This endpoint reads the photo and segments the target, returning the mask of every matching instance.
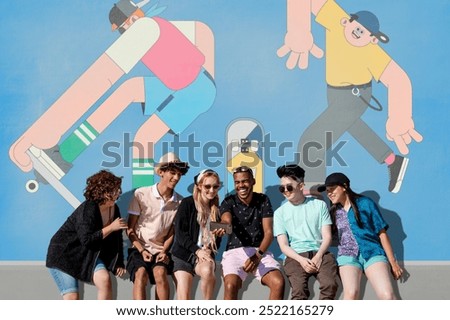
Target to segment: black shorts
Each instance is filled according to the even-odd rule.
[[[180,271],[184,271],[189,273],[195,276],[196,275],[195,270],[198,261],[195,254],[192,254],[190,258],[188,260],[190,261],[186,261],[173,255],[172,258],[174,262],[174,265],[173,272]],[[214,263],[214,270],[216,270],[216,268],[215,255],[212,255],[212,256]]]
[[[195,268],[197,260],[198,259],[192,258],[188,260],[190,261],[186,261],[182,259],[175,256],[172,256],[172,258],[174,262],[174,267],[173,272],[180,271],[184,271],[189,273],[193,275],[195,275]]]
[[[133,283],[135,279],[135,272],[141,267],[145,268],[149,276],[149,280],[151,284],[155,284],[155,281],[153,273],[153,268],[156,266],[162,266],[166,268],[168,275],[171,275],[173,271],[173,262],[170,253],[166,254],[169,256],[169,265],[162,262],[156,262],[156,254],[153,258],[151,262],[144,261],[142,255],[138,250],[134,248],[130,248],[128,251],[128,257],[127,262],[126,269],[130,276],[130,279]]]

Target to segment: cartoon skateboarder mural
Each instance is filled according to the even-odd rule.
[[[119,0],[110,11],[109,18],[113,30],[118,30],[121,35],[48,109],[10,148],[10,159],[25,173],[37,168],[29,155],[34,154],[33,160],[42,159],[42,165],[59,180],[69,171],[74,160],[133,102],[141,103],[144,115],[149,117],[136,132],[134,140],[133,156],[132,183],[134,188],[153,183],[154,146],[167,132],[180,133],[202,113],[208,110],[214,102],[216,91],[214,80],[214,37],[212,31],[205,24],[195,21],[166,21],[158,16],[165,8],[154,5],[145,13],[142,7],[150,1],[145,0],[136,4],[128,0]],[[132,70],[140,60],[153,74],[153,76],[129,78],[125,81],[84,121],[64,141],[60,141],[61,137],[75,123],[121,78]],[[42,181],[48,180],[37,172],[37,176]]]
[[[409,152],[408,145],[414,140],[419,143],[423,137],[415,130],[412,115],[412,86],[409,78],[405,71],[379,46],[379,42],[386,43],[390,40],[380,29],[379,21],[375,15],[368,11],[362,11],[349,15],[333,0],[287,0],[287,31],[284,45],[278,49],[277,54],[280,58],[289,55],[286,63],[287,69],[293,69],[297,66],[301,69],[307,69],[309,54],[321,59],[323,52],[315,43],[311,30],[311,13],[316,16],[316,21],[326,29],[326,74],[328,107],[302,134],[298,146],[300,154],[299,165],[308,169],[307,187],[314,191],[313,186],[325,180],[326,172],[326,153],[325,146],[331,146],[346,132],[350,133],[379,163],[387,165],[389,176],[389,191],[394,193],[399,192],[409,159],[404,156]],[[383,84],[387,88],[388,118],[386,124],[386,136],[388,140],[394,141],[401,154],[397,154],[360,118],[371,105],[372,93],[372,79]],[[331,133],[331,143],[326,143],[327,133]],[[307,144],[316,146],[305,151]]]

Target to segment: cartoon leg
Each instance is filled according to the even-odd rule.
[[[55,177],[59,180],[71,169],[73,161],[105,130],[107,126],[113,122],[132,102],[144,102],[144,82],[143,78],[133,78],[126,81],[105,100],[93,114],[78,127],[59,145],[45,150],[41,150],[41,154],[47,158],[43,165],[56,170],[50,170],[50,172],[59,172]],[[46,179],[36,171],[37,181],[47,183]]]
[[[109,89],[125,74],[131,71],[141,58],[143,53],[147,52],[156,42],[159,38],[159,27],[153,19],[142,19],[139,29],[145,27],[146,31],[146,38],[140,38],[134,32],[127,32],[119,37],[69,88],[11,147],[9,152],[11,160],[22,170],[28,173],[32,168],[32,164],[26,152],[31,146],[44,150],[54,147],[62,136],[90,107],[94,105],[103,94]]]
[[[133,147],[133,158],[132,181],[132,188],[138,188],[144,186],[151,186],[154,182],[154,145],[171,129],[154,113],[138,130],[135,136]]]
[[[400,155],[395,155],[392,149],[362,120],[358,119],[349,129],[349,132],[379,163],[386,163],[387,165],[389,176],[389,182],[388,191],[395,193],[399,192],[404,178],[409,161],[409,159]]]
[[[71,163],[102,133],[132,102],[144,102],[144,78],[140,77],[136,77],[126,81],[117,88],[78,128],[61,143],[60,148],[61,155],[64,160]]]
[[[306,170],[305,181],[305,193],[314,188],[312,187],[323,182],[326,176],[326,166],[333,159],[328,159],[327,153],[336,141],[361,117],[368,107],[361,99],[350,94],[346,90],[334,89],[328,88],[328,98],[329,106],[305,131],[302,135],[298,146],[299,158],[299,165]],[[370,97],[371,89],[365,89],[364,94],[369,96],[366,100]]]
[[[9,154],[12,161],[22,170],[28,173],[32,168],[32,163],[28,153],[26,151],[32,146],[41,149],[48,149],[54,147],[65,132],[97,101],[124,73],[105,53],[98,60],[93,63],[89,69],[69,87],[63,95],[55,101],[43,115],[10,147]]]

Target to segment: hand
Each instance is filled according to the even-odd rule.
[[[117,267],[116,274],[114,274],[118,277],[121,277],[126,274],[126,269],[122,267],[119,267],[118,269]]]
[[[123,229],[127,229],[128,227],[128,225],[125,219],[117,217],[110,225],[112,230],[113,231],[117,231]]]
[[[314,273],[318,272],[318,268],[317,267],[313,262],[312,260],[300,256],[300,260],[298,261],[304,270],[308,273]]]
[[[165,254],[167,253],[163,251],[159,253],[156,257],[156,262],[161,262],[167,265],[168,265],[170,260],[167,254]]]
[[[400,266],[396,260],[394,263],[391,263],[391,271],[393,276],[395,280],[399,280],[402,276],[403,272],[403,270]]]
[[[414,128],[414,122],[412,118],[399,118],[388,118],[386,125],[386,136],[389,141],[394,141],[400,153],[405,155],[409,153],[407,145],[411,143],[413,138],[417,142],[422,142],[423,138]]]
[[[253,273],[257,268],[262,258],[255,253],[254,255],[247,259],[243,267],[243,270],[248,273]]]
[[[196,255],[198,258],[198,262],[213,261],[211,254],[212,253],[210,249],[200,249],[196,251]]]
[[[323,256],[316,254],[315,254],[313,258],[312,257],[311,261],[315,266],[318,272],[318,270],[319,270],[323,260]]]
[[[287,32],[285,36],[285,44],[278,49],[277,52],[278,57],[283,57],[289,54],[289,56],[286,62],[286,67],[291,70],[297,66],[301,69],[306,69],[308,66],[309,52],[315,57],[319,59],[323,57],[323,50],[314,44],[313,39],[312,33],[308,32],[304,34],[301,32],[298,33],[294,32]]]
[[[216,229],[211,232],[212,234],[212,235],[220,237],[224,236],[226,233],[225,229],[223,228],[218,228],[220,229]]]
[[[153,260],[153,256],[148,250],[144,249],[141,252],[142,257],[145,262],[151,262]]]

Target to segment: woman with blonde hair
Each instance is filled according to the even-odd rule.
[[[220,237],[226,232],[222,229],[211,231],[211,222],[216,222],[219,218],[219,200],[218,191],[220,187],[220,179],[217,173],[209,168],[200,172],[194,179],[194,186],[193,195],[183,199],[178,209],[175,220],[175,238],[172,250],[172,255],[174,262],[174,273],[176,281],[177,295],[177,300],[186,300],[191,299],[191,288],[194,275],[200,276],[203,299],[208,300],[212,299],[213,294],[216,281],[215,272],[215,254],[220,246]]]

